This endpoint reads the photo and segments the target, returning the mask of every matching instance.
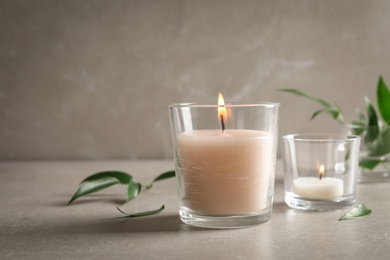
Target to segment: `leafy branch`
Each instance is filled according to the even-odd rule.
[[[102,171],[94,174],[86,178],[80,183],[79,187],[72,197],[69,201],[68,206],[74,201],[79,198],[92,193],[105,189],[114,185],[119,184],[127,185],[127,202],[128,202],[135,198],[140,194],[142,190],[147,190],[151,189],[154,183],[158,181],[164,180],[170,178],[175,177],[175,171],[168,171],[161,174],[156,177],[151,183],[147,185],[143,185],[135,181],[133,177],[127,173],[119,171]],[[160,212],[164,209],[164,204],[160,209],[154,210],[132,214],[128,214],[124,212],[117,207],[117,209],[128,217],[137,217],[151,215],[156,214]]]
[[[378,165],[382,163],[386,166],[388,159],[384,156],[390,153],[390,92],[388,87],[382,77],[380,77],[378,82],[376,95],[377,97],[377,106],[380,112],[381,120],[378,116],[378,114],[368,97],[364,97],[366,108],[366,116],[360,110],[356,109],[357,119],[351,122],[352,130],[354,134],[361,136],[369,152],[367,157],[360,160],[359,165],[364,168],[372,170]],[[286,92],[307,98],[317,103],[323,107],[313,113],[310,120],[312,120],[322,113],[326,113],[343,126],[347,126],[342,111],[339,105],[335,104],[334,105],[320,98],[314,96],[306,92],[296,89],[281,89],[280,91]]]
[[[328,102],[320,98],[314,96],[306,92],[298,90],[299,89],[281,89],[280,91],[292,93],[297,95],[300,96],[308,98],[313,101],[322,105],[323,109],[316,110],[312,115],[310,120],[312,120],[319,115],[324,112],[328,114],[334,119],[341,124],[344,124],[344,117],[341,108],[336,104],[337,105],[332,105]]]

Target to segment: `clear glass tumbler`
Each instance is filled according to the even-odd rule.
[[[292,208],[307,210],[331,210],[350,206],[355,202],[356,194],[356,187],[358,172],[360,137],[352,135],[348,136],[335,134],[295,134],[283,136],[284,146],[284,170],[285,202]]]
[[[179,210],[181,220],[185,223],[190,225],[213,228],[235,228],[255,225],[271,219],[274,190],[275,167],[278,133],[278,113],[279,103],[262,103],[260,104],[235,104],[217,105],[195,104],[172,104],[169,108],[174,149],[175,167],[179,190]]]

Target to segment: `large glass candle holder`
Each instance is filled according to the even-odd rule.
[[[358,171],[360,137],[351,135],[349,136],[333,134],[297,134],[283,136],[284,146],[284,170],[285,202],[292,208],[307,210],[331,210],[350,206],[355,202]]]
[[[175,167],[179,188],[179,210],[181,220],[185,223],[190,225],[214,228],[233,228],[251,226],[269,220],[271,216],[274,191],[274,181],[278,128],[278,103],[263,103],[261,104],[236,104],[216,105],[194,104],[174,104],[169,107],[174,148]]]

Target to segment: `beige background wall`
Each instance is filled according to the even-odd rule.
[[[275,91],[280,88],[299,88],[339,103],[349,116],[353,116],[355,106],[363,106],[363,94],[373,99],[378,76],[383,75],[390,85],[390,1],[343,0],[339,1],[284,1],[280,0],[256,1],[178,1],[72,0],[68,1],[40,0],[0,0],[0,159],[110,159],[171,158],[172,152],[167,107],[172,102],[216,102],[218,91],[222,91],[227,102],[249,102],[272,101],[281,103],[280,134],[299,132],[319,132],[339,131],[336,123],[324,116],[310,123],[310,114],[319,107],[306,100]]]

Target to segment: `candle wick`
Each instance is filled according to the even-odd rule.
[[[324,174],[319,174],[319,180],[323,179],[322,178],[322,175]]]
[[[224,121],[222,113],[220,116],[221,122],[222,132],[226,131],[225,130],[225,126]]]

